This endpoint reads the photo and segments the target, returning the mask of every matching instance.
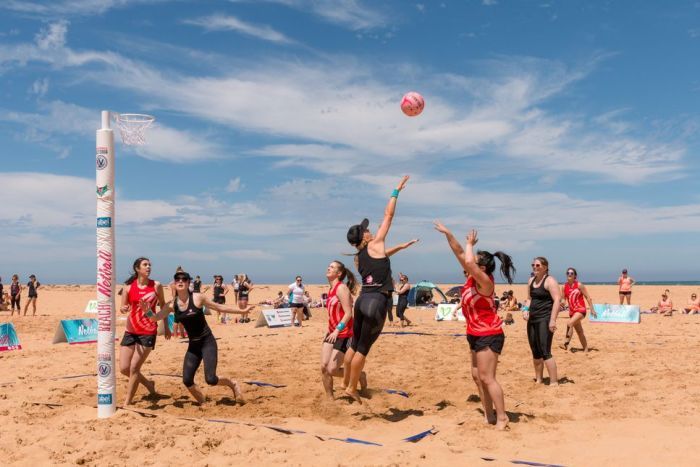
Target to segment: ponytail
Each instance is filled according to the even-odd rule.
[[[479,250],[477,253],[477,264],[485,267],[486,273],[490,275],[495,271],[495,262],[494,257],[497,257],[501,263],[500,270],[501,276],[507,280],[509,284],[513,284],[513,277],[516,271],[510,256],[502,251],[498,251],[493,254],[487,251]]]
[[[339,266],[340,274],[340,281],[347,279],[346,284],[350,291],[353,296],[355,294],[358,286],[356,279],[353,273],[349,270],[346,267],[341,261],[335,260],[334,262]]]

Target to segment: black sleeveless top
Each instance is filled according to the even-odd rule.
[[[193,285],[194,289],[193,290],[194,293],[200,293],[201,289],[202,281],[200,280],[195,280],[194,282],[193,280]]]
[[[217,299],[221,296],[223,295],[224,290],[224,286],[222,285],[214,285],[213,288],[213,295],[215,299]]]
[[[362,288],[361,293],[374,292],[379,292],[391,295],[393,288],[392,275],[389,257],[379,258],[373,258],[368,254],[367,246],[358,252],[358,270],[362,279]]]
[[[238,293],[238,297],[239,299],[244,298],[248,298],[249,292],[249,288],[244,284],[246,283],[240,283],[239,286]]]
[[[545,289],[545,283],[548,275],[545,275],[539,287],[534,287],[535,280],[534,277],[530,285],[530,294],[531,300],[529,314],[529,321],[534,322],[536,321],[549,320],[551,317],[552,308],[554,303],[550,292]]]
[[[193,294],[190,292],[186,311],[180,311],[179,309],[176,297],[173,304],[175,322],[182,323],[188,335],[190,341],[196,341],[211,334],[211,331],[206,321],[203,308],[196,307],[193,302]]]

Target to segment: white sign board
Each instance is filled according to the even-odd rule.
[[[292,312],[291,308],[282,308],[278,309],[262,309],[256,322],[255,327],[262,327],[267,326],[271,328],[278,327],[287,327],[292,326]]]
[[[458,305],[456,304],[439,304],[436,309],[435,320],[438,321],[452,321],[457,319],[455,315],[455,310]]]
[[[93,300],[89,300],[87,304],[86,305],[84,312],[87,313],[96,314],[97,312],[97,301],[98,300],[94,299]]]

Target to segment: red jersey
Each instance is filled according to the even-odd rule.
[[[571,286],[567,281],[564,286],[564,294],[568,302],[569,309],[570,315],[577,312],[586,314],[586,308],[584,300],[584,297],[579,288],[579,282],[575,280]]]
[[[149,305],[149,309],[155,313],[156,312],[157,296],[155,285],[155,281],[149,280],[148,284],[141,289],[138,285],[136,280],[129,286],[128,301],[131,306],[131,310],[128,317],[126,330],[131,333],[139,335],[153,335],[157,334],[157,323],[153,321],[144,314],[146,310],[142,310],[140,304],[141,299],[145,300]]]
[[[329,333],[332,333],[345,315],[345,313],[339,300],[336,294],[341,282],[339,281],[331,290],[328,295],[327,302],[327,308],[329,320]],[[345,328],[338,334],[338,338],[349,338],[353,336],[353,320],[351,317]]]
[[[490,296],[485,296],[478,292],[475,279],[470,276],[462,288],[461,297],[462,311],[467,323],[467,334],[475,336],[484,336],[502,334],[502,321],[497,313],[493,294]],[[490,279],[493,283],[493,277],[489,276]]]

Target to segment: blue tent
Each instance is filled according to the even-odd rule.
[[[411,288],[408,295],[408,302],[409,306],[427,306],[433,301],[436,303],[448,303],[449,301],[445,295],[434,283],[427,281],[420,281]]]

